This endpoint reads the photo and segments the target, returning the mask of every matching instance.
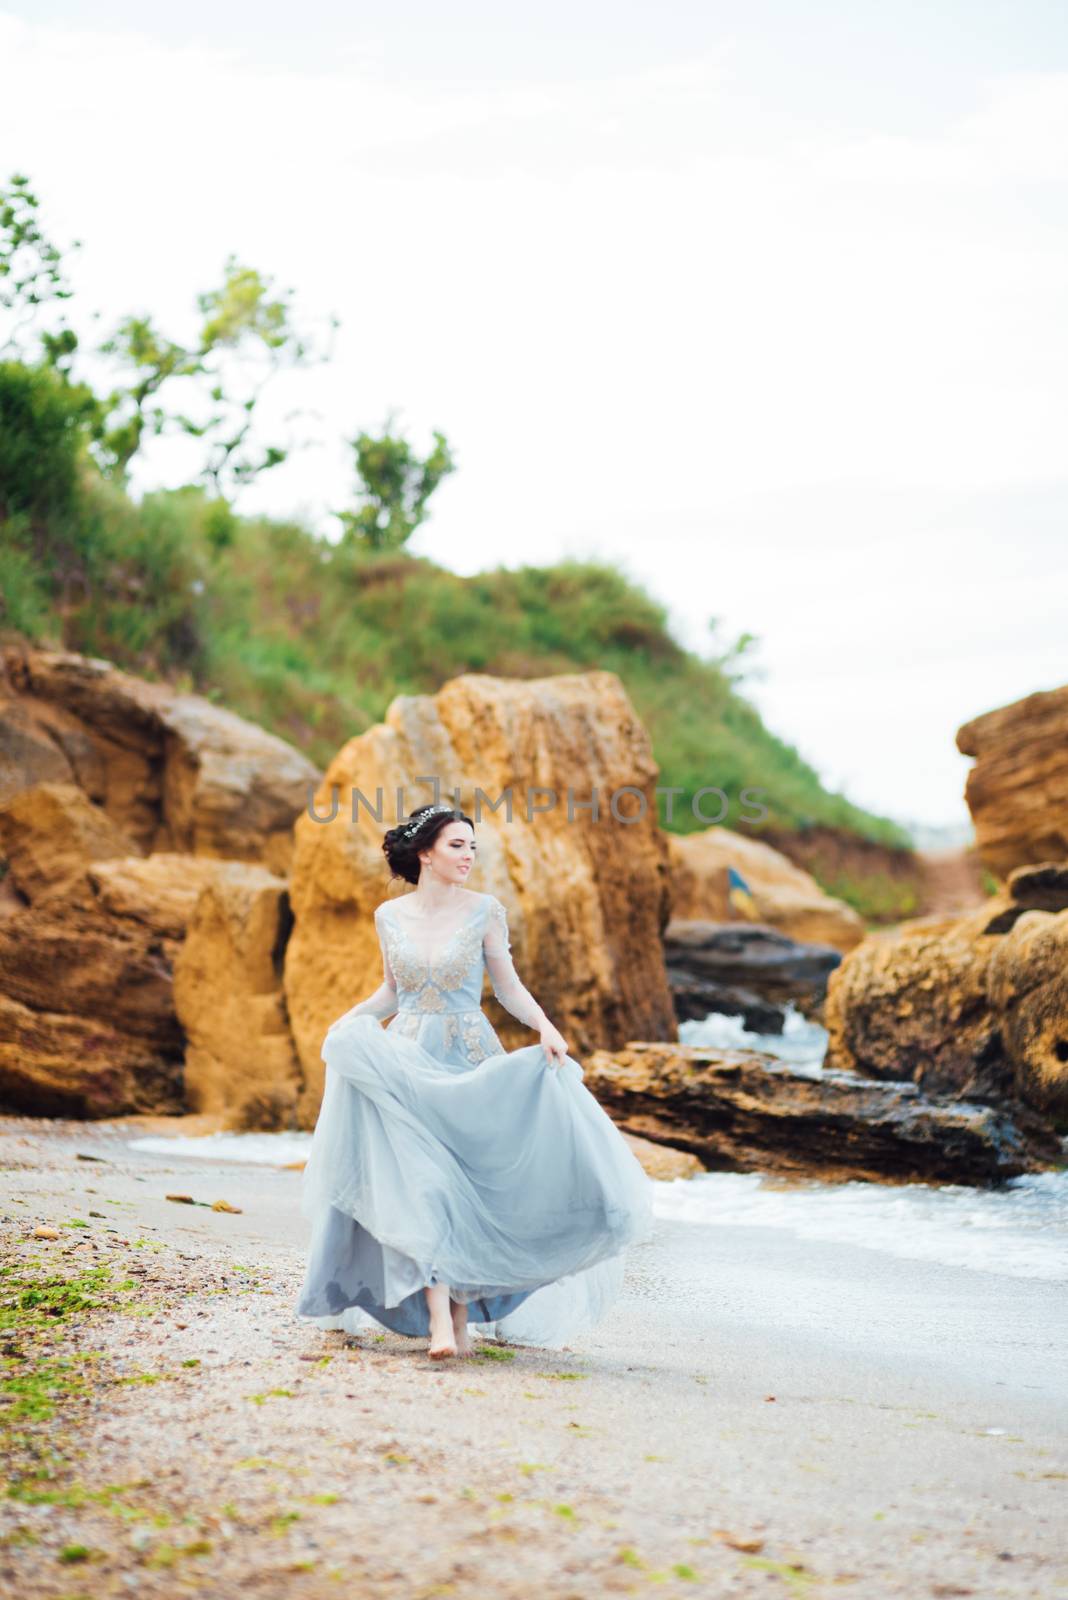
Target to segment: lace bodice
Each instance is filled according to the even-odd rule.
[[[501,901],[492,895],[459,889],[456,903],[445,902],[429,920],[414,918],[406,903],[414,897],[380,903],[374,913],[383,961],[383,981],[376,991],[352,1008],[350,1015],[369,1014],[382,1018],[397,1012],[426,1013],[469,1012],[480,1007],[484,969],[489,972],[495,998],[518,1020],[539,1031],[548,1020],[545,1013],[519,979],[512,961],[506,911]]]

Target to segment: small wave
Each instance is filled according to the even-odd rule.
[[[788,1004],[782,1034],[767,1034],[748,1030],[742,1017],[712,1012],[700,1021],[692,1020],[679,1025],[679,1040],[684,1045],[712,1048],[757,1050],[772,1055],[788,1064],[801,1076],[821,1077],[828,1035],[822,1026],[805,1018],[793,1005]]]
[[[833,1185],[803,1180],[785,1187],[759,1173],[714,1173],[656,1183],[655,1211],[658,1216],[699,1226],[778,1228],[804,1239],[857,1245],[900,1257],[1029,1278],[1068,1282],[1068,1171],[1023,1175],[992,1191],[956,1184],[887,1186],[859,1179]]]
[[[182,1159],[188,1158],[245,1163],[281,1167],[307,1159],[311,1146],[311,1134],[303,1132],[251,1133],[220,1132],[197,1137],[181,1136],[146,1136],[126,1141],[130,1149]]]

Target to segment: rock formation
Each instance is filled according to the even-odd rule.
[[[182,1040],[171,998],[171,972],[176,942],[127,919],[54,900],[0,919],[0,1104],[36,1114],[101,1117],[136,1111],[177,1111],[182,1109],[181,1068]]]
[[[93,897],[88,871],[94,863],[127,856],[135,849],[131,841],[100,807],[93,804],[74,783],[52,781],[14,791],[6,803],[0,801],[0,857],[6,862],[9,882],[23,902],[39,905],[50,899],[87,903]]]
[[[8,646],[0,654],[0,806],[19,791],[50,781],[77,785],[142,854],[163,851],[260,862],[283,876],[290,861],[293,822],[320,776],[317,768],[283,740],[198,696],[135,678],[108,663],[68,652]]]
[[[965,916],[920,918],[869,936],[830,977],[827,996],[828,1065],[883,1079],[911,1079],[928,1091],[1004,1105],[1019,1101],[1060,1117],[1068,1116],[1068,913],[1067,865],[1047,863],[1013,873],[1004,891]]]
[[[297,1072],[281,991],[281,950],[288,921],[284,883],[256,865],[165,852],[146,857],[121,853],[132,848],[113,821],[74,784],[52,782],[16,791],[0,812],[0,851],[7,863],[8,896],[0,922],[0,1104],[37,1114],[98,1117],[183,1111],[190,1091],[214,1105],[231,1092],[237,1126],[262,1110],[264,1121],[295,1103]],[[203,956],[203,1004],[214,1003],[214,1018],[192,1001],[181,1020],[175,1010],[173,972],[202,893],[221,881],[220,895],[241,905],[243,893],[255,903],[243,928],[238,908],[230,913],[238,925],[230,944],[200,936],[208,914],[197,925],[196,950]],[[218,1094],[204,1091],[208,1041],[215,1029]],[[234,1008],[240,1008],[242,1070],[228,1070],[237,1032]],[[183,1072],[187,1034],[190,1042],[188,1082]]]
[[[372,909],[393,892],[380,844],[384,829],[428,798],[445,798],[475,818],[479,865],[474,883],[506,903],[517,968],[587,1066],[587,1083],[635,1140],[653,1140],[640,1157],[668,1174],[695,1157],[708,1166],[770,1166],[782,1172],[992,1182],[1056,1159],[1060,1148],[1045,1119],[1068,1119],[1068,863],[1061,826],[1064,792],[1059,690],[968,725],[978,761],[971,786],[992,862],[1011,863],[1002,893],[962,914],[927,916],[856,942],[860,921],[765,844],[715,828],[683,841],[658,830],[650,742],[615,673],[597,672],[526,681],[465,674],[433,695],[397,696],[382,723],[344,745],[313,794],[318,772],[285,744],[205,701],[64,652],[6,648],[0,680],[0,1102],[14,1110],[88,1117],[192,1111],[240,1127],[312,1126],[321,1100],[325,1027],[382,977]],[[727,1009],[772,1032],[787,1000],[818,1017],[825,986],[830,1068],[821,1079],[749,1052],[688,1051],[677,1044],[672,986],[683,1016]],[[745,877],[762,922],[726,921],[725,865]],[[507,1048],[533,1037],[488,998],[488,1009]],[[1058,853],[1029,859],[1048,840]]]
[[[181,1051],[162,1052],[156,1042],[121,1031],[104,1017],[78,1016],[26,1006],[0,993],[0,1109],[35,1115],[95,1119],[142,1112],[176,1114],[183,1110]]]
[[[1068,686],[1036,693],[975,718],[957,730],[957,748],[976,761],[966,779],[965,797],[972,815],[980,858],[992,874],[1004,880],[1015,867],[1046,861],[1057,862],[1068,859]]]
[[[290,1032],[282,988],[283,955],[291,924],[286,883],[256,865],[221,862],[211,882],[200,893],[175,963],[173,1001],[186,1038],[185,1073],[185,1105],[194,1112],[227,1111],[233,1128],[276,1129],[292,1126],[302,1080]]]
[[[226,862],[207,857],[193,857],[171,852],[161,852],[148,857],[131,856],[94,862],[86,870],[95,905],[178,939],[184,938],[202,891],[234,868],[246,869],[251,875],[261,872],[274,883],[284,882],[252,864]]]
[[[675,1020],[660,941],[670,907],[667,844],[658,826],[654,787],[658,775],[647,734],[614,672],[576,674],[522,682],[468,673],[447,683],[436,695],[397,696],[383,722],[347,743],[332,762],[315,799],[315,814],[329,819],[336,789],[338,814],[331,820],[297,819],[290,901],[296,922],[285,960],[287,1004],[308,1088],[301,1116],[307,1126],[317,1110],[322,1089],[321,1045],[328,1024],[382,979],[372,910],[392,890],[381,849],[382,832],[397,821],[397,791],[402,791],[401,817],[428,799],[446,798],[458,787],[462,807],[474,820],[479,854],[473,887],[494,893],[507,906],[514,959],[526,983],[578,1053],[595,1045],[614,1046],[635,1035],[648,1038],[676,1038]],[[490,1001],[488,1008],[505,1044],[530,1043],[531,1036]],[[351,797],[357,789],[373,805],[381,791],[383,805],[380,820]],[[598,818],[581,809],[597,792]],[[427,786],[436,777],[441,794]]]
[[[766,843],[725,827],[713,826],[699,832],[669,835],[672,882],[672,917],[684,921],[729,922],[734,916],[728,898],[728,869],[733,867],[746,881],[759,921],[796,941],[829,946],[844,952],[856,946],[864,936],[864,922],[850,906],[825,894],[812,876]]]
[[[1017,869],[1009,878],[1008,891],[1015,902],[1029,907],[992,951],[987,983],[990,1006],[999,1020],[1005,1053],[1013,1065],[1013,1093],[1055,1119],[1061,1127],[1068,1129],[1068,909],[1056,910],[1058,906],[1068,908],[1068,866],[1068,862]]]
[[[1061,1144],[1038,1117],[947,1098],[938,1099],[922,1094],[914,1084],[877,1084],[847,1072],[800,1073],[763,1053],[632,1042],[623,1051],[596,1051],[584,1064],[585,1083],[625,1132],[694,1153],[711,1170],[762,1170],[834,1181],[853,1179],[995,1184],[1015,1176],[1059,1164]]]
[[[281,956],[290,917],[283,878],[292,853],[292,824],[319,779],[319,770],[285,742],[203,698],[132,677],[107,663],[64,652],[8,645],[0,656],[0,1101],[21,1110],[89,1117],[184,1110],[188,1098],[213,1108],[227,1101],[238,1126],[259,1118],[269,1126],[293,1112],[299,1076],[281,992]],[[181,1021],[174,1007],[173,972],[189,927],[195,932],[185,970],[197,974],[200,999],[186,995]],[[198,918],[198,900],[211,891]]]

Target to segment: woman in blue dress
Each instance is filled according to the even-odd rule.
[[[603,1315],[620,1289],[625,1249],[652,1228],[651,1184],[620,1133],[587,1089],[565,1040],[517,976],[510,953],[506,912],[499,898],[465,887],[477,851],[472,820],[446,804],[421,807],[382,840],[392,875],[415,885],[414,892],[378,905],[374,914],[385,974],[379,988],[332,1023],[323,1041],[324,1093],[303,1178],[301,1208],[313,1224],[306,1271],[296,1313],[322,1327],[358,1330],[368,1319],[409,1337],[428,1337],[432,1359],[472,1353],[468,1321],[488,1325],[498,1339],[556,1347]],[[484,970],[501,1005],[540,1034],[539,1044],[506,1051],[480,1006]]]

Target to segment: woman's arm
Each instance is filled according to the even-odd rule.
[[[352,1007],[330,1026],[335,1027],[348,1018],[360,1015],[368,1015],[379,1018],[384,1018],[396,1012],[398,998],[395,978],[390,964],[385,933],[380,915],[381,907],[377,907],[374,914],[376,930],[379,940],[383,969],[383,981],[373,993]]]
[[[566,1042],[518,976],[511,955],[506,913],[502,903],[495,897],[491,897],[491,905],[483,941],[483,954],[495,997],[506,1010],[520,1021],[540,1033],[543,1047],[553,1060],[562,1061],[567,1053]]]

